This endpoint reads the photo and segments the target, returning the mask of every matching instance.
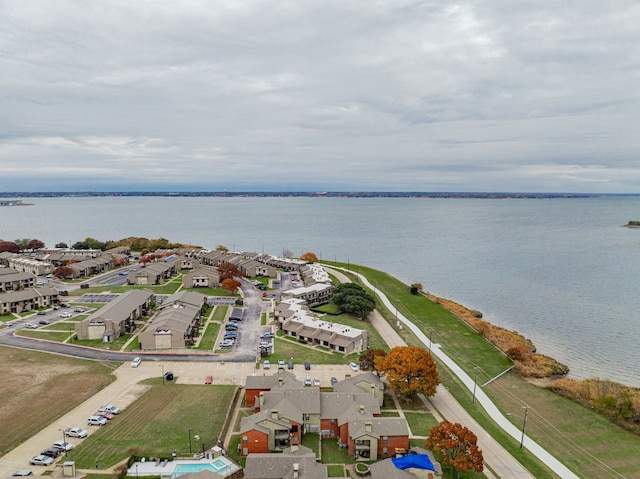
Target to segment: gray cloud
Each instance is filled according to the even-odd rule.
[[[635,192],[640,184],[638,125],[640,121],[638,74],[640,63],[640,5],[632,1],[507,2],[353,1],[298,2],[194,1],[172,2],[4,0],[0,5],[0,132],[0,190],[117,190],[124,189],[221,190],[255,190],[518,191]]]

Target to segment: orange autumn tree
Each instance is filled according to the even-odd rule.
[[[479,473],[483,471],[483,456],[482,451],[478,448],[476,435],[470,430],[458,423],[451,423],[445,420],[435,427],[431,429],[430,434],[425,443],[425,447],[439,454],[443,465],[449,465],[453,468],[454,477],[459,477],[459,473],[473,470]]]
[[[376,370],[384,374],[393,390],[397,393],[406,396],[413,396],[421,393],[427,396],[434,396],[437,387],[440,383],[435,362],[429,352],[414,346],[399,346],[394,348],[385,356],[377,356],[374,360]]]
[[[237,289],[241,287],[241,283],[232,278],[227,278],[222,281],[220,285],[222,288],[232,292],[236,291]]]
[[[301,260],[312,263],[318,261],[318,258],[316,254],[312,252],[307,252],[303,254],[302,254],[300,258]]]

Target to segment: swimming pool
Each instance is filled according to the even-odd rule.
[[[185,474],[202,472],[204,470],[208,470],[221,475],[228,475],[232,470],[232,465],[220,458],[218,458],[211,462],[183,463],[177,464],[172,475],[174,478]]]

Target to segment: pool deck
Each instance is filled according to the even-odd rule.
[[[152,476],[173,477],[177,466],[187,464],[212,464],[221,460],[228,468],[224,469],[223,474],[218,474],[222,477],[229,475],[240,469],[238,465],[224,456],[210,458],[181,460],[159,462],[153,461],[135,462],[128,470],[127,477]]]

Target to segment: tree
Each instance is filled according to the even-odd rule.
[[[30,240],[29,238],[21,238],[23,239],[18,239],[14,240],[14,243],[17,244],[21,252],[27,249],[27,246]]]
[[[68,248],[68,246],[67,244],[63,242],[58,242],[60,243],[55,244],[55,248],[64,249]]]
[[[41,241],[37,239],[31,239],[27,245],[27,249],[34,251],[39,249],[44,248],[45,244]]]
[[[429,396],[434,396],[437,387],[440,383],[435,362],[429,352],[414,346],[399,346],[394,348],[385,356],[379,356],[374,359],[376,369],[385,375],[392,389],[397,393],[406,396],[413,396],[420,393]]]
[[[238,267],[232,263],[228,262],[223,262],[218,266],[218,270],[220,274],[220,280],[223,281],[226,279],[232,279],[236,277],[242,277],[244,276]]]
[[[473,470],[479,473],[483,471],[483,456],[482,451],[478,448],[476,435],[470,430],[458,423],[451,423],[445,420],[435,427],[431,429],[430,434],[425,443],[426,448],[438,453],[441,457],[442,464],[451,466],[455,477],[459,477],[459,473]]]
[[[316,254],[312,252],[307,252],[303,254],[302,254],[300,258],[300,259],[309,263],[317,262],[318,258]]]
[[[377,369],[375,363],[375,357],[383,357],[387,355],[386,351],[379,349],[370,349],[362,353],[359,357],[359,361],[360,369],[367,371],[368,370],[372,371],[377,374],[379,378],[383,373]]]
[[[59,278],[64,279],[72,278],[73,276],[73,269],[67,266],[60,266],[56,268],[52,271],[53,275]]]
[[[282,256],[285,258],[292,258],[293,256],[293,252],[289,249],[285,247],[282,251]]]
[[[241,285],[241,283],[232,278],[228,278],[223,280],[220,284],[222,288],[232,292],[236,291]]]
[[[342,312],[351,313],[361,318],[368,316],[375,308],[375,298],[370,294],[361,286],[355,283],[341,283],[334,290],[332,300],[340,310]]]
[[[416,295],[423,291],[423,285],[420,283],[412,283],[410,287],[410,293],[414,295]]]
[[[0,241],[0,253],[3,252],[19,253],[20,251],[20,247],[14,242],[4,241]]]
[[[226,246],[219,244],[220,245],[216,246],[215,250],[218,251],[224,252],[228,252],[229,250]]]

